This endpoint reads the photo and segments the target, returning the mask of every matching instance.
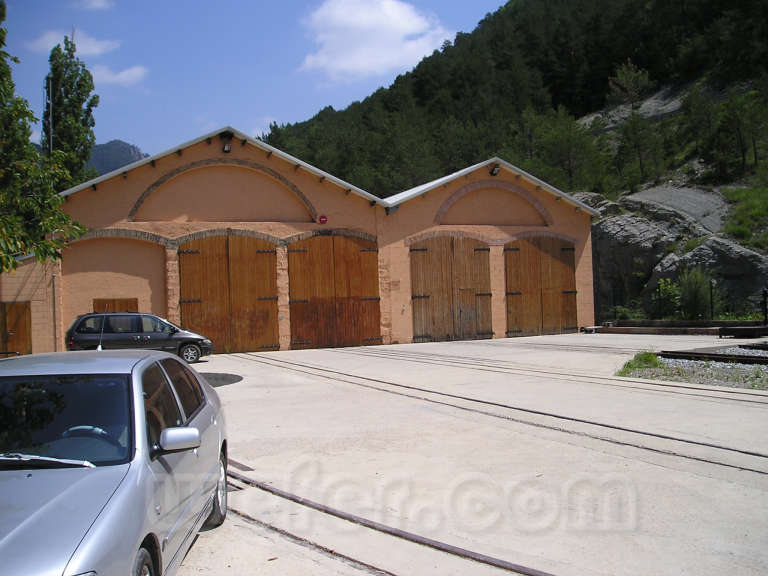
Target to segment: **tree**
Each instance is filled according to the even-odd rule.
[[[653,88],[654,84],[649,78],[648,72],[635,66],[630,59],[616,68],[615,75],[609,78],[609,82],[613,98],[630,104],[632,110],[636,110],[639,107],[642,96],[648,91]]]
[[[93,113],[99,102],[99,95],[91,95],[94,89],[93,78],[83,63],[75,56],[76,48],[74,42],[65,36],[63,50],[60,44],[53,48],[49,57],[50,71],[45,80],[46,104],[43,120],[43,138],[42,147],[45,154],[51,157],[51,150],[58,150],[64,153],[63,162],[71,178],[64,184],[66,188],[76,185],[95,176],[96,172],[86,166],[95,142],[93,128],[95,124]]]
[[[60,251],[68,238],[83,233],[84,229],[61,210],[62,199],[55,188],[70,177],[60,162],[61,154],[56,152],[49,158],[41,159],[30,142],[31,130],[30,124],[36,120],[26,101],[15,95],[15,86],[12,79],[10,63],[19,61],[5,51],[6,28],[0,27],[0,271],[5,272],[16,269],[18,256],[31,253],[41,262],[47,259],[60,257]],[[0,0],[0,25],[5,21],[6,6],[4,1]]]

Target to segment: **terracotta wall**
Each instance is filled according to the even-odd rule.
[[[402,204],[389,216],[381,209],[379,219],[379,239],[382,267],[390,270],[389,279],[381,281],[382,301],[388,300],[391,311],[391,327],[387,327],[392,342],[410,342],[413,336],[409,244],[416,240],[439,235],[464,235],[479,239],[491,245],[490,255],[494,338],[505,337],[506,318],[503,245],[522,235],[556,235],[573,241],[575,245],[578,325],[582,326],[594,324],[592,261],[590,226],[590,215],[504,169],[495,177],[490,177],[486,167]],[[464,222],[493,222],[498,224],[490,225],[443,223],[462,221],[462,209],[468,210]],[[514,225],[504,224],[513,221]]]
[[[55,332],[57,321],[61,318],[60,267],[58,262],[37,263],[33,258],[22,261],[16,271],[0,275],[0,302],[30,302],[32,345],[33,353],[49,352],[62,349],[63,334]]]
[[[92,304],[94,298],[138,298],[139,311],[167,316],[165,249],[161,245],[129,239],[92,239],[72,243],[64,252],[62,262],[63,325],[65,330],[78,315],[93,311]]]
[[[575,243],[578,319],[580,327],[594,323],[590,225],[590,216],[504,168],[493,178],[486,167],[404,203],[389,213],[360,196],[254,146],[233,139],[231,153],[223,154],[221,141],[216,137],[184,149],[66,197],[65,210],[91,230],[91,238],[75,242],[64,252],[62,274],[54,275],[55,265],[24,264],[17,273],[1,276],[0,292],[5,300],[27,295],[32,302],[33,343],[35,352],[63,346],[63,332],[77,315],[91,310],[93,298],[138,297],[140,310],[163,315],[178,322],[178,244],[194,234],[226,234],[227,228],[260,234],[281,245],[315,233],[334,231],[378,238],[382,336],[384,343],[412,341],[411,287],[409,245],[418,239],[445,234],[477,237],[491,246],[490,256],[494,337],[504,337],[506,326],[503,245],[521,235],[542,233],[566,237]],[[279,322],[281,347],[289,347],[290,333],[285,247],[279,246]]]

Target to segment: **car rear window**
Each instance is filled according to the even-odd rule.
[[[185,413],[188,419],[193,416],[202,405],[203,401],[203,395],[202,390],[197,380],[190,370],[174,359],[169,358],[160,361],[166,371],[178,395]]]

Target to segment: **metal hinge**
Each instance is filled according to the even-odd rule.
[[[258,297],[257,300],[260,301],[275,301],[279,298],[277,296],[273,296],[271,297]]]
[[[309,340],[302,340],[300,341],[293,341],[291,342],[291,346],[298,345],[307,345],[311,343],[311,341]]]
[[[491,297],[493,293],[489,292],[487,293],[476,293],[476,296],[479,297]]]
[[[310,301],[307,299],[296,299],[294,300],[289,300],[289,304],[298,303],[307,303]]]
[[[308,249],[288,249],[287,253],[307,253],[308,251]]]
[[[429,250],[426,248],[410,248],[410,252],[426,252]]]
[[[508,248],[504,248],[504,252],[520,251],[520,248],[518,247],[512,247]]]
[[[181,299],[179,300],[180,304],[191,303],[200,303],[203,301],[200,299]]]
[[[474,248],[474,251],[477,252],[490,252],[490,247],[486,247],[482,248]]]
[[[522,295],[522,292],[506,292],[507,297],[508,296],[511,296]]]
[[[360,301],[380,301],[380,297],[359,297]]]
[[[576,294],[579,292],[576,290],[565,290],[561,292],[564,294]]]
[[[178,252],[178,254],[182,255],[183,254],[200,254],[200,250],[183,250],[179,249]]]
[[[430,298],[430,295],[412,295],[412,300],[422,299],[426,299]]]
[[[378,248],[362,248],[364,249],[360,249],[360,252],[371,252],[376,253],[378,252]]]

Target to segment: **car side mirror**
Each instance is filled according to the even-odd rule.
[[[160,455],[181,452],[191,450],[197,448],[201,445],[200,434],[199,430],[194,427],[170,427],[162,430],[158,445],[154,451],[155,455]]]

